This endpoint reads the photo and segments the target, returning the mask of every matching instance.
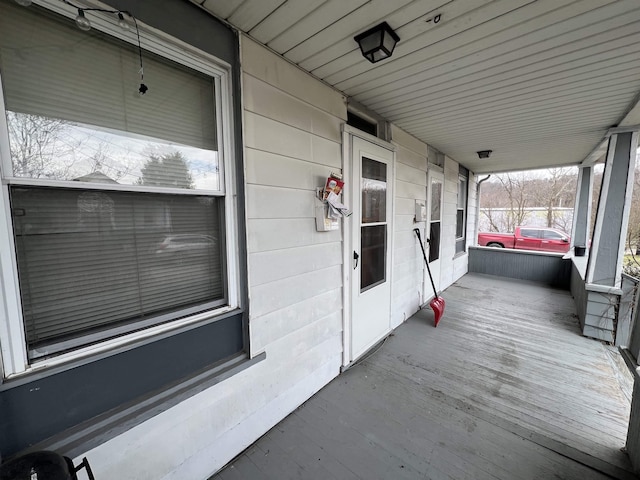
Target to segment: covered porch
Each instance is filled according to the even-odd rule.
[[[432,312],[427,308],[418,312],[361,361],[329,384],[244,452],[214,478],[225,480],[244,478],[261,479],[370,479],[383,478],[528,479],[551,478],[576,479],[635,478],[627,455],[620,450],[625,446],[630,407],[629,386],[616,361],[614,348],[582,336],[574,301],[569,292],[524,280],[470,273],[446,290],[447,311],[437,330],[432,327]]]

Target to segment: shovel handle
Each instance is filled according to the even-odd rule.
[[[434,297],[438,299],[438,294],[435,285],[432,274],[430,270],[429,264],[421,237],[419,228],[415,228],[414,231],[418,239],[423,255],[423,256],[425,263],[429,276],[432,286],[434,293]]]

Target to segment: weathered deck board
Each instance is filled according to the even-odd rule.
[[[239,478],[264,479],[441,479],[534,480],[552,478],[587,480],[611,478],[633,478],[627,457],[619,449],[624,446],[630,406],[615,376],[606,348],[600,343],[580,336],[573,300],[567,292],[545,288],[535,284],[479,275],[466,275],[444,293],[448,308],[437,330],[432,327],[432,312],[427,308],[407,321],[376,351],[329,384],[214,477],[223,480]]]

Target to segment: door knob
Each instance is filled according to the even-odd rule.
[[[355,262],[354,265],[354,271],[357,268],[358,264],[359,257],[358,253],[354,251],[353,254],[353,258]]]

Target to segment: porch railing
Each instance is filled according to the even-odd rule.
[[[638,354],[640,350],[640,322],[637,320],[640,309],[637,308],[638,298],[638,292],[640,284],[640,279],[624,274],[623,273],[621,288],[623,292],[620,301],[618,315],[618,321],[616,327],[616,333],[615,342],[616,346],[627,349],[634,359],[638,359]]]
[[[563,254],[518,250],[474,246],[469,248],[469,272],[493,275],[531,281],[551,286],[555,288],[569,289],[571,274],[571,261],[563,258]]]

